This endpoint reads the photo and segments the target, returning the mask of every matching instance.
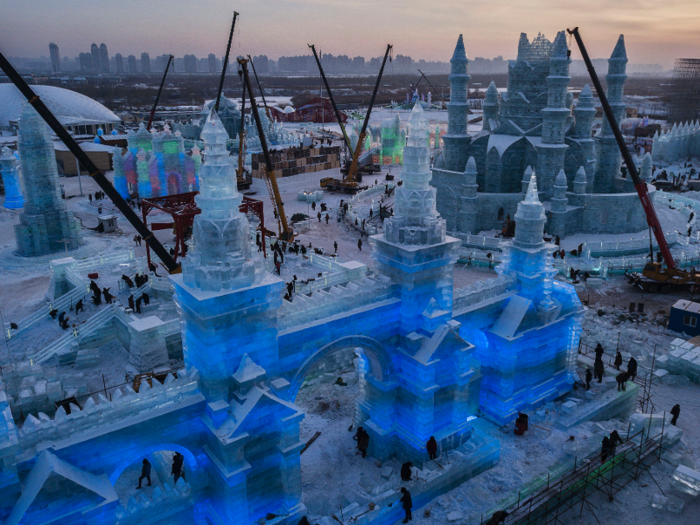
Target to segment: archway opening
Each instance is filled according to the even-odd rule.
[[[347,506],[351,501],[367,502],[375,488],[389,481],[381,476],[389,466],[398,474],[400,466],[394,461],[384,464],[384,470],[377,468],[380,463],[368,453],[363,457],[354,438],[366,415],[367,405],[368,381],[381,381],[391,373],[385,363],[379,363],[384,359],[383,350],[367,346],[357,346],[358,340],[350,339],[344,343],[339,341],[309,367],[302,367],[303,377],[294,402],[307,413],[300,426],[300,440],[308,444],[301,456],[302,500],[307,507],[310,520],[339,513],[339,508]]]
[[[184,498],[190,490],[183,486],[183,482],[189,484],[200,474],[197,470],[197,462],[194,456],[187,448],[173,444],[163,444],[140,450],[126,457],[110,475],[110,480],[114,486],[121,504],[126,507],[130,499],[138,495],[151,500],[157,499],[160,494],[168,494],[173,491]],[[150,487],[148,477],[140,478],[150,470]],[[144,460],[148,461],[150,468],[144,468]],[[182,465],[178,470],[177,465]]]

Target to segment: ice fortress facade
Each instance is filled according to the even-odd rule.
[[[435,159],[432,185],[437,188],[437,209],[446,220],[448,231],[474,233],[500,227],[508,214],[513,218],[529,181],[528,167],[534,170],[547,215],[546,229],[549,234],[563,236],[577,232],[598,233],[636,232],[646,228],[645,217],[630,179],[620,177],[621,157],[608,122],[604,119],[601,131],[592,137],[592,126],[596,111],[592,94],[588,85],[581,91],[576,105],[567,90],[570,79],[565,31],[560,31],[552,43],[539,34],[531,43],[523,32],[520,37],[517,58],[509,63],[507,91],[499,95],[494,83],[489,86],[483,106],[483,130],[475,134],[467,134],[467,89],[470,78],[464,43],[461,34],[451,60],[451,96],[448,105],[448,132],[443,137],[444,149]],[[625,116],[625,105],[622,99],[627,59],[623,36],[621,35],[608,62],[607,96],[618,121]],[[475,167],[467,164],[470,157],[475,159]]]
[[[385,233],[371,238],[377,273],[282,302],[283,281],[262,269],[257,250],[251,250],[247,219],[240,211],[233,164],[225,149],[227,133],[213,111],[202,130],[205,146],[198,204],[203,212],[194,220],[194,247],[183,261],[183,273],[170,277],[180,315],[186,369],[160,383],[143,383],[138,393],[127,386],[108,398],[101,394],[89,399],[81,411],[29,414],[20,429],[14,422],[5,390],[0,388],[0,515],[6,524],[63,522],[74,524],[250,524],[275,513],[274,523],[297,523],[303,513],[299,425],[305,414],[294,402],[306,374],[323,358],[352,347],[359,356],[361,385],[354,422],[370,432],[370,455],[382,459],[395,455],[421,465],[426,459],[425,443],[432,434],[442,450],[458,450],[464,461],[423,496],[425,502],[498,462],[498,444],[473,428],[471,422],[479,409],[497,423],[512,421],[520,409],[529,410],[567,390],[573,381],[570,368],[580,327],[580,305],[572,286],[552,281],[554,271],[541,236],[545,220],[534,176],[517,213],[518,229],[499,276],[455,301],[453,294],[453,269],[459,240],[446,235],[446,226],[436,209],[436,190],[430,186],[429,149],[426,138],[427,125],[421,106],[416,104],[408,123],[408,141],[404,151],[403,184],[396,192],[396,214],[386,221]],[[134,482],[124,471],[150,457],[164,487],[122,499],[115,488]],[[162,451],[182,452],[188,479],[171,484],[168,470],[156,459]],[[393,523],[400,512],[393,490],[382,499],[376,523]]]

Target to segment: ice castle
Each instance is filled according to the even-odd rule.
[[[114,161],[114,186],[123,198],[137,195],[141,198],[159,197],[198,190],[198,174],[201,163],[200,151],[197,147],[193,147],[191,156],[186,154],[182,134],[178,131],[172,133],[167,123],[162,132],[149,132],[141,122],[137,132],[128,132],[128,151],[123,157],[120,150],[115,150]]]
[[[35,256],[75,249],[80,245],[82,237],[81,224],[67,209],[65,202],[62,198],[58,178],[58,174],[53,143],[51,139],[48,126],[29,104],[25,104],[22,109],[19,132],[19,146],[21,169],[22,192],[24,196],[24,205],[19,224],[14,226],[18,253],[23,256]]]
[[[653,137],[652,154],[654,161],[659,162],[671,163],[676,162],[684,162],[692,158],[700,157],[700,123],[696,121],[678,124],[674,124],[671,129],[660,133],[657,131]]]
[[[444,148],[435,158],[432,185],[437,188],[437,209],[447,222],[448,232],[475,233],[485,230],[500,229],[507,215],[514,216],[529,180],[528,166],[536,173],[547,216],[546,231],[552,235],[564,236],[578,232],[595,233],[637,232],[646,228],[645,216],[630,178],[623,178],[620,172],[621,156],[608,122],[604,119],[601,131],[592,137],[595,104],[590,88],[586,85],[580,93],[576,104],[567,89],[570,80],[568,52],[565,31],[560,31],[552,43],[541,34],[530,42],[524,33],[520,36],[517,58],[509,63],[507,91],[499,95],[494,82],[489,85],[483,105],[483,129],[475,134],[467,134],[468,90],[468,61],[461,34],[451,60],[451,96],[448,105],[448,133],[443,136]],[[627,59],[623,35],[621,35],[608,62],[607,96],[618,121],[626,116],[623,94]],[[471,156],[475,161],[475,170],[466,163]]]
[[[395,214],[385,222],[385,233],[371,237],[376,273],[359,273],[350,280],[283,301],[284,281],[263,269],[257,251],[251,249],[248,221],[238,210],[241,199],[236,186],[235,167],[225,148],[228,134],[213,110],[201,130],[204,143],[198,215],[193,226],[194,246],[183,260],[182,274],[169,276],[179,313],[185,368],[161,382],[142,382],[137,393],[130,386],[116,389],[109,399],[103,393],[89,398],[80,411],[29,414],[20,428],[15,425],[4,388],[0,387],[0,517],[9,525],[49,522],[134,525],[143,523],[244,525],[274,516],[273,523],[294,524],[306,513],[302,492],[300,423],[306,415],[294,402],[307,374],[326,357],[351,349],[359,356],[359,391],[353,423],[370,433],[370,455],[381,460],[395,456],[420,466],[427,462],[426,443],[431,435],[456,460],[442,472],[424,470],[434,481],[414,486],[414,502],[421,505],[496,464],[500,445],[473,425],[478,410],[497,423],[512,421],[520,410],[530,410],[566,391],[572,383],[571,368],[580,329],[580,305],[572,286],[554,280],[550,248],[542,240],[545,217],[534,175],[516,214],[519,229],[496,278],[477,285],[455,300],[452,281],[459,240],[447,235],[445,220],[438,215],[429,161],[428,123],[418,103],[409,117],[401,187],[397,188]],[[400,516],[395,489],[372,495],[378,507],[363,523],[390,524]],[[162,485],[148,491],[121,492],[144,458],[149,458]],[[188,476],[173,485],[166,451],[181,452]],[[154,321],[138,320],[147,330]]]

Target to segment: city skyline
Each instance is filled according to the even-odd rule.
[[[238,2],[235,6],[221,0],[204,0],[195,10],[187,0],[154,0],[148,3],[126,0],[117,4],[97,4],[83,0],[30,0],[35,9],[2,0],[4,15],[0,21],[0,47],[10,56],[45,57],[48,42],[55,42],[61,49],[62,56],[76,56],[95,42],[106,42],[109,48],[126,56],[147,52],[152,56],[171,53],[179,57],[189,53],[204,58],[210,53],[223,55],[234,7],[240,12],[232,49],[233,54],[267,55],[271,58],[308,54],[307,43],[314,43],[325,52],[335,55],[378,57],[388,42],[394,44],[394,53],[432,61],[447,61],[458,35],[463,33],[468,57],[515,57],[519,32],[526,32],[531,40],[540,31],[552,40],[557,31],[569,26],[579,25],[593,57],[606,57],[620,32],[625,34],[631,63],[660,63],[666,68],[672,67],[675,58],[700,55],[700,44],[694,33],[700,19],[700,4],[694,0],[678,0],[663,5],[645,0],[620,0],[613,5],[605,0],[573,0],[565,4],[548,0],[531,0],[526,3],[514,3],[503,0],[460,2],[449,0],[427,10],[424,3],[389,0],[378,5],[364,0],[351,0],[340,3],[327,0],[270,0],[263,6],[249,0]],[[572,58],[579,58],[578,49],[572,49]],[[42,41],[27,37],[41,35]],[[122,18],[129,23],[114,23]]]

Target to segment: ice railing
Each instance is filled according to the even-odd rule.
[[[692,199],[676,193],[669,193],[659,189],[652,193],[652,198],[656,203],[670,206],[679,210],[685,213],[687,218],[693,211],[696,215],[700,210],[700,201]]]
[[[104,256],[99,256],[82,260],[77,262],[76,268],[81,271],[95,269],[110,265],[122,264],[136,261],[133,249],[126,250],[128,251],[112,255]]]
[[[343,285],[335,285],[328,288],[314,291],[309,294],[294,293],[292,302],[284,300],[281,307],[278,311],[278,327],[282,329],[349,311],[367,304],[380,301],[390,297],[393,283],[389,277],[379,274],[365,277],[360,280],[350,281]]]
[[[493,250],[500,250],[500,246],[502,239],[478,235],[466,234],[459,232],[452,231],[447,233],[448,235],[459,239],[462,241],[462,246]]]
[[[479,281],[473,284],[453,290],[453,311],[459,309],[465,308],[502,295],[508,292],[511,287],[514,286],[516,281],[514,277],[506,277],[500,274],[498,277],[484,281]]]
[[[593,257],[603,257],[640,254],[649,252],[649,238],[617,241],[585,242],[582,248],[582,253],[589,259]],[[665,238],[670,247],[679,244],[684,246],[688,245],[688,240],[687,236],[680,235],[677,231],[665,233]],[[655,238],[652,238],[652,246],[658,251],[658,243]]]
[[[326,270],[331,273],[322,272],[322,275],[312,278],[305,282],[297,281],[295,293],[300,294],[308,293],[332,286],[346,283],[350,281],[363,279],[367,274],[367,267],[363,265],[352,268],[338,262],[332,258],[313,253],[309,253],[308,257],[311,264],[319,268]]]
[[[102,393],[89,397],[80,411],[75,406],[68,416],[63,406],[58,408],[53,419],[43,412],[39,412],[37,417],[29,414],[19,430],[19,434],[22,439],[22,446],[26,448],[47,440],[65,440],[77,433],[117,423],[140,414],[146,414],[159,407],[167,407],[178,408],[174,405],[180,402],[185,402],[200,395],[198,382],[199,376],[197,369],[192,368],[187,371],[179,370],[177,378],[169,373],[163,384],[156,380],[150,386],[146,381],[142,381],[138,393],[129,385],[118,388],[112,393],[110,400]]]

